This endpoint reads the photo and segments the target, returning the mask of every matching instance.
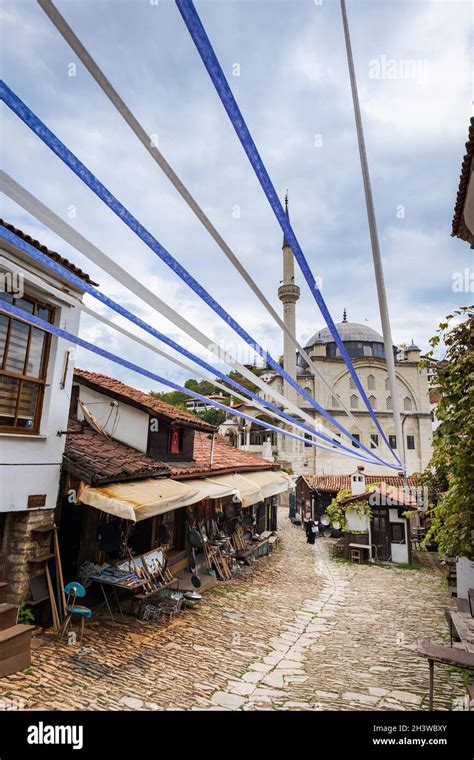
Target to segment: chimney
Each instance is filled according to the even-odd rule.
[[[351,490],[353,496],[363,494],[366,488],[366,481],[365,476],[363,473],[364,467],[358,467],[356,472],[351,475]]]

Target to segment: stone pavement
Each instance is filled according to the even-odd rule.
[[[431,567],[418,570],[354,565],[331,559],[331,540],[319,539],[313,547],[306,544],[304,532],[289,522],[283,509],[279,510],[281,546],[270,557],[257,560],[242,578],[220,584],[206,595],[200,607],[186,612],[167,625],[154,624],[127,617],[125,624],[102,619],[88,624],[82,647],[55,644],[52,634],[35,637],[31,669],[0,680],[0,706],[28,709],[74,709],[111,710],[137,709],[252,710],[282,709],[301,710],[408,710],[427,709],[428,663],[413,652],[419,637],[441,642],[448,636],[442,610],[452,604],[441,573]],[[459,709],[464,695],[461,674],[439,664],[435,678],[435,709]]]

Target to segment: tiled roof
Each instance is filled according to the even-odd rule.
[[[404,486],[388,486],[386,482],[382,482],[367,492],[357,495],[350,496],[340,501],[340,505],[346,505],[363,500],[368,500],[375,493],[384,498],[380,502],[382,505],[389,500],[394,504],[396,503],[401,506],[417,508],[418,504],[416,497],[411,492],[405,493]]]
[[[86,423],[82,424],[70,419],[66,439],[64,459],[66,468],[69,473],[90,484],[95,485],[105,482],[113,482],[121,480],[132,480],[170,474],[170,470],[168,466],[125,444],[104,436],[94,430]]]
[[[185,477],[189,475],[207,474],[222,471],[233,471],[237,472],[266,469],[274,467],[273,463],[255,454],[234,448],[223,436],[217,434],[214,438],[213,466],[210,466],[211,442],[209,435],[201,431],[197,431],[194,440],[194,463],[177,462],[169,463],[173,477]]]
[[[44,254],[70,271],[85,282],[92,285],[96,285],[98,284],[91,279],[89,275],[68,260],[39,242],[26,233],[1,219],[0,220],[0,225],[37,249]]]
[[[215,435],[213,466],[210,466],[210,442],[209,434],[202,431],[195,432],[194,462],[158,461],[115,439],[108,438],[92,429],[87,423],[83,423],[70,419],[65,449],[65,465],[70,474],[92,485],[123,480],[133,480],[158,476],[170,476],[177,479],[185,479],[189,477],[204,477],[212,473],[253,471],[273,468],[273,464],[253,454],[233,448],[221,435]]]
[[[351,489],[351,475],[304,475],[303,478],[310,486],[321,492],[325,492],[336,493],[342,489]],[[397,476],[365,475],[367,484],[374,484],[385,483],[389,486],[399,486],[403,487],[404,482],[402,477]],[[408,485],[412,487],[418,485],[418,480],[410,475],[407,479]]]
[[[105,375],[80,369],[74,369],[74,379],[79,382],[84,382],[89,386],[93,386],[121,397],[132,401],[141,406],[145,410],[159,414],[171,420],[190,425],[197,429],[206,430],[210,432],[216,429],[214,426],[201,420],[197,417],[189,413],[158,399],[154,398],[147,393],[127,385],[115,379]]]
[[[470,121],[468,142],[465,144],[466,150],[462,164],[459,184],[452,223],[452,235],[471,242],[471,247],[473,247],[473,230],[470,234],[464,223],[463,213],[471,172],[472,159],[474,154],[474,117],[471,117]]]

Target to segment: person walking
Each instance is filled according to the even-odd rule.
[[[307,523],[306,527],[307,541],[310,544],[314,544],[315,542],[318,529],[316,522],[314,520],[310,519]]]

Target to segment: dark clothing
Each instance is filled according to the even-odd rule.
[[[307,541],[310,544],[314,544],[316,539],[317,531],[318,531],[316,523],[313,520],[309,520],[306,527]]]

